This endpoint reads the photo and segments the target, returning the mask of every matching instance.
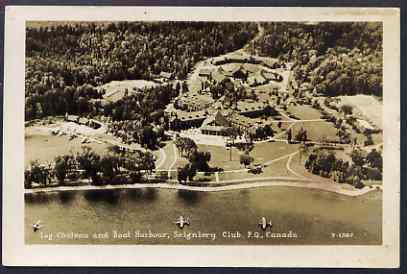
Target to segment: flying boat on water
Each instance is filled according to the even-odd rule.
[[[41,220],[38,220],[37,222],[32,225],[33,231],[35,232],[41,229],[43,226],[41,223]]]
[[[179,216],[177,220],[176,219],[175,223],[180,229],[183,229],[185,225],[190,225],[190,222],[188,217],[185,217],[181,215],[182,216]]]
[[[272,224],[271,219],[268,223],[266,217],[261,217],[260,222],[259,221],[258,226],[260,226],[260,228],[264,231],[268,228],[272,229],[270,228],[272,228]]]

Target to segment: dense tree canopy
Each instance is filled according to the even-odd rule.
[[[199,60],[207,56],[215,56],[242,47],[253,35],[256,29],[255,25],[246,23],[179,22],[161,22],[157,23],[141,22],[120,22],[118,23],[107,23],[75,24],[27,29],[27,63],[33,62],[37,70],[42,67],[37,65],[38,61],[44,61],[44,65],[52,69],[64,79],[66,85],[71,85],[87,83],[95,84],[99,81],[106,82],[113,80],[148,78],[163,71],[174,73],[180,78],[184,78],[191,67]]]
[[[255,44],[262,54],[295,62],[295,77],[301,82],[310,82],[317,92],[331,96],[362,93],[382,96],[382,24],[374,22],[354,22],[332,23],[328,22],[314,23],[274,22],[264,24],[265,35]]]
[[[136,79],[153,79],[162,72],[170,73],[179,79],[184,79],[195,63],[209,56],[215,56],[242,47],[248,40],[252,38],[256,30],[255,24],[245,23],[178,22],[120,22],[118,23],[103,23],[71,24],[33,28],[27,27],[26,44],[26,120],[40,118],[47,115],[62,114],[66,112],[80,114],[92,111],[92,105],[88,103],[89,99],[94,99],[102,97],[93,87],[113,80]],[[88,92],[82,92],[84,88]]]

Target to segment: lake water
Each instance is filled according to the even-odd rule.
[[[105,190],[26,194],[25,199],[26,243],[34,244],[166,244],[298,244],[381,244],[382,216],[382,193],[377,191],[358,197],[350,197],[327,192],[289,187],[262,188],[209,193],[161,189]],[[273,221],[272,231],[263,232],[257,225],[262,215]],[[174,223],[180,215],[189,217],[191,224],[180,229]],[[43,225],[39,231],[33,232],[31,225],[40,219]],[[353,233],[339,235],[338,233]]]

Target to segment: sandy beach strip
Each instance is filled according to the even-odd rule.
[[[363,195],[369,192],[376,190],[376,186],[369,187],[367,186],[361,189],[346,189],[342,187],[342,184],[322,182],[313,182],[305,180],[292,179],[288,180],[284,180],[280,177],[275,179],[267,179],[267,181],[251,182],[240,182],[242,183],[223,181],[217,183],[212,186],[198,186],[177,184],[165,183],[138,183],[134,184],[112,185],[97,186],[93,185],[69,186],[45,187],[41,188],[25,189],[25,194],[36,193],[56,192],[69,191],[98,190],[131,189],[150,188],[167,189],[184,190],[206,192],[213,192],[237,190],[248,189],[262,187],[282,186],[293,187],[325,191],[354,197]]]

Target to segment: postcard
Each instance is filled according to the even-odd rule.
[[[3,261],[7,265],[52,266],[217,266],[334,267],[393,268],[399,266],[400,112],[400,10],[391,8],[331,8],[129,7],[8,6],[5,19],[5,45],[3,191]]]

